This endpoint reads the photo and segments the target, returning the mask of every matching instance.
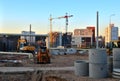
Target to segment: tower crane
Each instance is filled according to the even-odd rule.
[[[67,12],[65,16],[58,17],[59,19],[64,18],[66,19],[66,32],[67,34],[68,22],[68,18],[73,17],[73,15],[68,15],[68,14]]]
[[[53,35],[52,30],[52,20],[55,19],[60,19],[58,18],[52,18],[52,15],[50,15],[50,20],[49,18],[50,22],[50,47],[52,47],[53,40],[52,36],[53,38],[52,33]]]
[[[66,18],[66,32],[67,34],[68,22],[68,18],[73,17],[73,15],[68,15],[68,14],[67,12],[65,16],[58,17],[56,18],[52,18],[52,15],[50,15],[50,20],[49,18],[50,22],[50,46],[52,46],[53,40],[53,39],[52,36],[53,38],[52,33],[52,21],[53,19],[57,19]]]

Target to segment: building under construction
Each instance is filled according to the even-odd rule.
[[[28,35],[19,34],[7,33],[1,33],[0,36],[0,51],[16,51],[17,49],[17,42],[20,36],[21,37],[25,37],[23,36],[27,37]],[[34,44],[35,45],[37,41],[41,40],[45,41],[45,40],[48,35],[46,34],[44,35],[40,34],[36,34],[34,35],[35,41],[33,42]]]
[[[71,47],[71,42],[72,36],[72,32],[65,33],[57,32],[52,32],[52,45],[50,46],[55,47],[62,46],[67,47]],[[48,43],[47,40],[46,42]],[[48,45],[47,43],[46,45]]]
[[[50,22],[50,29],[49,38],[49,42],[50,44],[49,43],[50,47],[53,47],[62,46],[67,47],[71,47],[71,43],[72,33],[69,33],[67,32],[68,28],[68,18],[73,17],[73,15],[68,15],[68,14],[67,12],[65,16],[55,17],[57,18],[52,18],[52,15],[50,15],[50,20],[49,18]],[[63,19],[64,18],[66,23],[65,24],[65,29],[66,29],[65,33],[61,34],[62,33],[54,32],[52,30],[52,20],[55,19]],[[62,36],[61,37],[61,35],[62,35]]]
[[[95,46],[95,27],[92,27],[90,26],[85,29],[75,29],[74,31],[74,35],[72,37],[72,46],[75,47],[85,48],[89,48]]]

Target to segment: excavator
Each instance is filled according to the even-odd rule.
[[[108,44],[106,48],[107,48],[107,53],[108,55],[112,55],[112,52],[113,48],[120,48],[120,40],[115,40],[113,41],[112,41],[109,43]]]
[[[30,45],[27,41],[26,39],[19,38],[17,44],[17,51],[20,52],[33,53],[34,53],[35,47],[35,46]]]
[[[26,39],[18,39],[17,50],[19,52],[32,53],[34,56],[35,57],[34,60],[37,64],[45,64],[50,63],[50,56],[49,51],[46,46],[45,46],[43,42],[40,43],[40,46],[37,52],[37,55],[34,54],[35,48],[35,47],[29,44]]]
[[[35,48],[35,46],[31,45],[31,42],[30,44],[31,41],[30,42],[26,42],[28,41],[24,38],[20,38],[20,36],[17,43],[17,51],[20,52],[25,52],[34,54]],[[30,25],[30,36],[29,34],[31,40],[31,24]]]

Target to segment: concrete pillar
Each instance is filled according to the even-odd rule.
[[[60,32],[59,35],[59,46],[62,46],[62,32]]]

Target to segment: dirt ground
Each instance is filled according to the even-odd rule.
[[[120,81],[120,79],[116,79],[109,76],[110,77],[99,79],[95,79],[91,78],[88,76],[76,76],[74,73],[74,71],[41,71],[40,73],[36,74],[32,73],[18,74],[8,74],[6,75],[0,74],[0,81]],[[34,64],[33,60],[23,60],[25,61],[21,63],[23,64],[16,64],[18,65],[13,64],[3,63],[0,64],[1,68],[3,66],[20,66],[24,67],[22,66],[27,67],[61,67],[74,66],[74,62],[77,60],[88,60],[88,54],[70,54],[66,55],[52,55],[51,58],[51,63],[49,64]],[[34,79],[34,77],[36,78],[38,79]],[[39,76],[39,80],[38,78]]]
[[[67,66],[65,67],[70,66],[74,66],[74,62],[77,60],[88,60],[88,55],[86,54],[82,55],[84,54],[69,54],[65,55],[52,55],[51,58],[51,63],[49,64],[32,64],[32,61],[31,64],[29,63],[24,64],[24,66],[25,66],[28,67],[26,66],[39,67],[63,67]]]

